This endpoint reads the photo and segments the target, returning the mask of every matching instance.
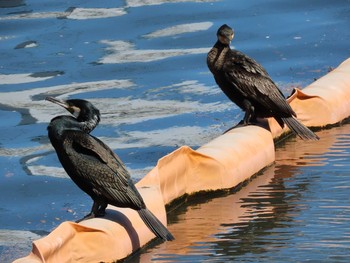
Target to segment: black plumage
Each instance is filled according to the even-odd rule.
[[[99,110],[86,100],[74,99],[65,101],[50,97],[46,99],[67,109],[73,116],[64,115],[53,118],[48,127],[48,135],[51,142],[63,167],[72,180],[86,193],[93,199],[93,205],[90,214],[82,219],[92,218],[96,216],[104,216],[107,205],[110,204],[119,207],[124,207],[131,208],[137,211],[144,222],[155,235],[165,240],[174,240],[173,236],[159,220],[147,209],[143,199],[134,185],[126,168],[118,156],[105,144],[97,138],[89,134],[98,124],[100,120],[100,114]]]
[[[243,123],[248,124],[256,120],[257,117],[264,118],[273,116],[283,129],[285,123],[296,135],[303,139],[318,140],[318,136],[296,119],[296,114],[286,100],[283,94],[278,88],[264,68],[253,59],[239,51],[230,48],[230,44],[234,36],[233,30],[225,24],[220,27],[217,32],[217,41],[213,47],[209,52],[207,58],[207,64],[214,77],[216,82],[229,99],[231,100],[245,112]]]

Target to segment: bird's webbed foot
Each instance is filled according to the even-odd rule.
[[[250,101],[245,99],[243,102],[243,108],[245,112],[244,118],[236,125],[225,131],[224,134],[235,128],[242,127],[252,124],[252,121],[256,120],[255,113],[254,109],[255,110],[254,106],[250,103]]]
[[[78,223],[85,220],[90,219],[97,217],[101,217],[105,216],[105,210],[107,206],[107,204],[105,203],[101,203],[94,201],[91,211],[88,215],[84,216],[83,218],[76,221],[74,222]]]

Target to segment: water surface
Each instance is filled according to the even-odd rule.
[[[79,219],[90,210],[91,202],[65,175],[47,138],[46,128],[50,119],[65,111],[43,100],[48,95],[63,98],[82,98],[91,100],[102,112],[102,122],[92,134],[107,142],[124,161],[136,181],[143,177],[156,163],[158,159],[183,144],[196,148],[211,140],[242,119],[242,113],[218,89],[206,66],[206,53],[214,43],[217,28],[225,22],[235,29],[234,46],[262,63],[287,96],[295,86],[306,86],[349,57],[350,1],[263,1],[189,1],[135,0],[98,2],[94,1],[0,0],[0,180],[0,256],[2,263],[29,254],[32,240],[48,233],[63,221]],[[292,259],[298,247],[300,262],[305,255],[312,256],[316,249],[322,251],[314,256],[316,261],[325,253],[341,261],[348,244],[348,215],[345,205],[349,167],[345,161],[347,152],[347,131],[327,130],[326,135],[344,144],[331,144],[322,151],[301,155],[296,154],[296,149],[309,144],[290,141],[288,150],[279,149],[280,156],[275,166],[269,168],[272,177],[252,196],[240,197],[242,189],[237,195],[201,200],[197,207],[232,197],[248,211],[253,210],[252,214],[243,214],[238,228],[236,208],[230,208],[231,202],[218,211],[232,213],[232,220],[214,219],[218,226],[196,228],[209,230],[201,235],[183,232],[176,242],[164,244],[178,251],[151,248],[145,255],[157,260],[199,261],[235,257],[243,261],[251,256],[252,261],[265,257],[270,258],[277,246],[286,247],[277,255]],[[171,228],[175,230],[176,224],[185,224],[188,218],[176,211]],[[203,219],[203,213],[189,205],[185,210],[198,211],[197,220]],[[267,213],[263,216],[255,212],[256,207]],[[294,201],[303,203],[301,209]],[[270,203],[287,202],[274,206]],[[184,239],[192,241],[189,247]],[[213,210],[213,217],[219,212]],[[326,210],[332,214],[323,215]]]
[[[350,193],[350,180],[348,169],[350,158],[350,124],[317,133],[323,139],[318,143],[309,142],[305,143],[298,139],[290,139],[276,148],[276,162],[271,166],[267,168],[236,192],[199,196],[190,199],[187,204],[175,209],[171,212],[169,229],[176,237],[176,241],[163,243],[158,245],[153,244],[141,252],[134,255],[125,262],[146,262],[150,261],[161,262],[348,262],[350,246],[350,206],[347,197]]]

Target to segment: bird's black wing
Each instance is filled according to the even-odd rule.
[[[71,159],[74,159],[80,176],[86,181],[90,183],[95,194],[104,198],[112,205],[124,207],[130,207],[136,209],[142,208],[145,206],[142,198],[138,192],[131,179],[129,174],[124,165],[117,155],[105,144],[101,140],[83,132],[77,131],[64,131],[71,134],[68,135],[73,142],[73,147],[71,155]]]
[[[253,59],[236,50],[230,50],[225,59],[223,70],[224,70],[226,79],[238,89],[243,96],[250,99],[253,99],[260,103],[262,106],[275,112],[290,114],[294,115],[294,112],[286,101],[283,94],[272,80],[269,75],[263,67]]]

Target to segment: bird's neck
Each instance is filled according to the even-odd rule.
[[[212,48],[208,54],[208,65],[210,65],[210,69],[212,72],[216,72],[221,70],[223,66],[227,52],[230,50],[230,47],[231,46],[222,44],[220,41],[217,41],[213,48]]]
[[[64,115],[66,116],[58,116],[52,119],[50,123],[47,128],[48,130],[48,135],[52,144],[55,146],[57,141],[61,141],[63,138],[64,131],[69,130],[77,130],[81,131],[80,127],[78,125],[77,127],[77,122],[75,118],[68,116]]]
[[[59,116],[52,119],[48,127],[48,129],[50,140],[51,138],[58,139],[63,138],[64,131],[71,130],[81,131],[85,133],[89,133],[97,126],[99,122],[99,118],[98,116],[84,120],[79,121],[75,118],[71,116],[63,115],[65,116]]]
[[[79,124],[80,129],[85,132],[88,133],[90,133],[98,124],[100,120],[99,116],[95,115],[92,116],[88,118],[83,119],[79,119],[79,117],[77,120]]]

